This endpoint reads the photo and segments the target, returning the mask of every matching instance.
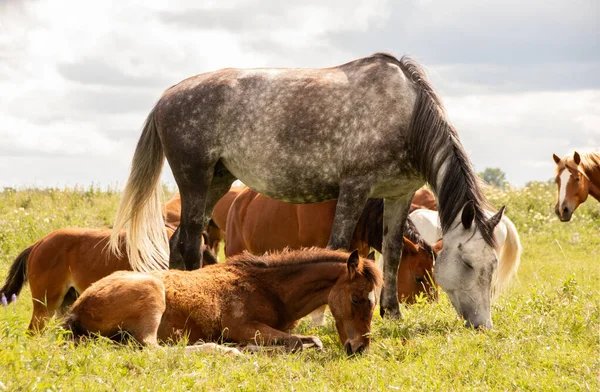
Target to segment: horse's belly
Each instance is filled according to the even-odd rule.
[[[310,203],[329,200],[337,198],[339,193],[340,177],[334,168],[324,171],[308,165],[303,166],[280,160],[278,164],[270,163],[261,165],[256,159],[240,157],[233,159],[224,159],[223,163],[233,175],[255,191],[276,200],[294,203]],[[328,165],[324,161],[324,166]]]

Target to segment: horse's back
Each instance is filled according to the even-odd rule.
[[[417,93],[396,60],[384,55],[375,55],[336,67],[319,69],[228,69],[187,79],[166,92],[155,107],[155,116],[165,152],[176,176],[192,161],[205,165],[218,158],[232,174],[260,193],[281,200],[300,203],[337,199],[340,183],[355,173],[370,173],[365,178],[389,177],[392,166],[398,175],[406,171],[402,154],[396,154],[404,148]]]
[[[127,270],[131,269],[126,258],[121,258],[109,252],[106,248],[110,235],[110,230],[74,228],[63,228],[50,233],[35,245],[28,260],[28,274],[32,293],[36,292],[38,288],[46,290],[48,285],[59,285],[64,283],[73,287],[79,292],[83,291],[94,282],[117,270]]]
[[[218,339],[221,333],[220,321],[224,312],[228,312],[230,306],[244,306],[234,294],[240,287],[247,287],[250,283],[239,274],[236,269],[226,264],[216,264],[192,272],[174,270],[162,271],[154,273],[161,281],[165,288],[166,309],[158,333],[159,340],[177,339],[187,334],[191,343],[200,339],[207,340]]]
[[[298,249],[302,247],[326,247],[331,230],[336,204],[335,200],[325,202],[309,204],[295,204],[273,200],[248,188],[233,201],[229,212],[228,225],[234,226],[227,231],[227,255],[231,256],[247,250],[254,254],[261,254],[286,248]]]

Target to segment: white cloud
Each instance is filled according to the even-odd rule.
[[[592,149],[600,145],[600,82],[599,55],[597,39],[598,2],[579,0],[566,4],[541,2],[451,2],[430,1],[396,2],[382,0],[228,1],[159,1],[125,0],[116,3],[37,0],[0,3],[0,159],[0,185],[38,184],[45,185],[124,181],[142,123],[164,88],[194,74],[225,67],[327,67],[384,49],[414,52],[429,65],[432,77],[477,168],[500,166],[514,183],[521,184],[530,179],[545,179],[551,176],[551,152],[565,154],[575,148]],[[173,180],[167,168],[165,178]]]

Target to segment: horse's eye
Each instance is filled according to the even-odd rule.
[[[357,305],[357,307],[360,303],[360,298],[357,297],[353,295],[351,298],[351,301],[353,305]]]
[[[575,180],[576,182],[580,182],[580,178],[578,177],[576,177]]]
[[[474,269],[474,268],[471,262],[463,258],[461,258],[461,260],[465,266],[469,268],[470,269]]]

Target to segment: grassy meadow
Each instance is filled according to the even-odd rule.
[[[523,189],[504,191],[492,189],[486,191],[494,206],[507,205],[507,213],[519,230],[524,251],[518,277],[493,306],[494,329],[485,333],[464,328],[444,294],[436,304],[419,303],[403,310],[404,321],[393,321],[374,316],[372,347],[366,356],[348,358],[341,347],[331,317],[325,328],[311,328],[305,320],[299,326],[300,333],[318,335],[324,343],[323,352],[307,351],[295,354],[245,354],[236,358],[214,354],[185,354],[182,348],[142,350],[131,346],[119,346],[100,340],[74,346],[54,322],[44,334],[30,338],[25,331],[31,315],[32,303],[27,285],[16,303],[0,309],[0,391],[120,390],[135,391],[223,390],[298,390],[302,391],[375,390],[600,390],[600,204],[591,198],[576,211],[570,223],[560,223],[553,213],[556,196],[556,185],[536,182]],[[3,282],[13,260],[24,248],[56,229],[73,226],[102,228],[111,225],[120,194],[91,187],[75,189],[5,189],[0,192],[0,278]]]

